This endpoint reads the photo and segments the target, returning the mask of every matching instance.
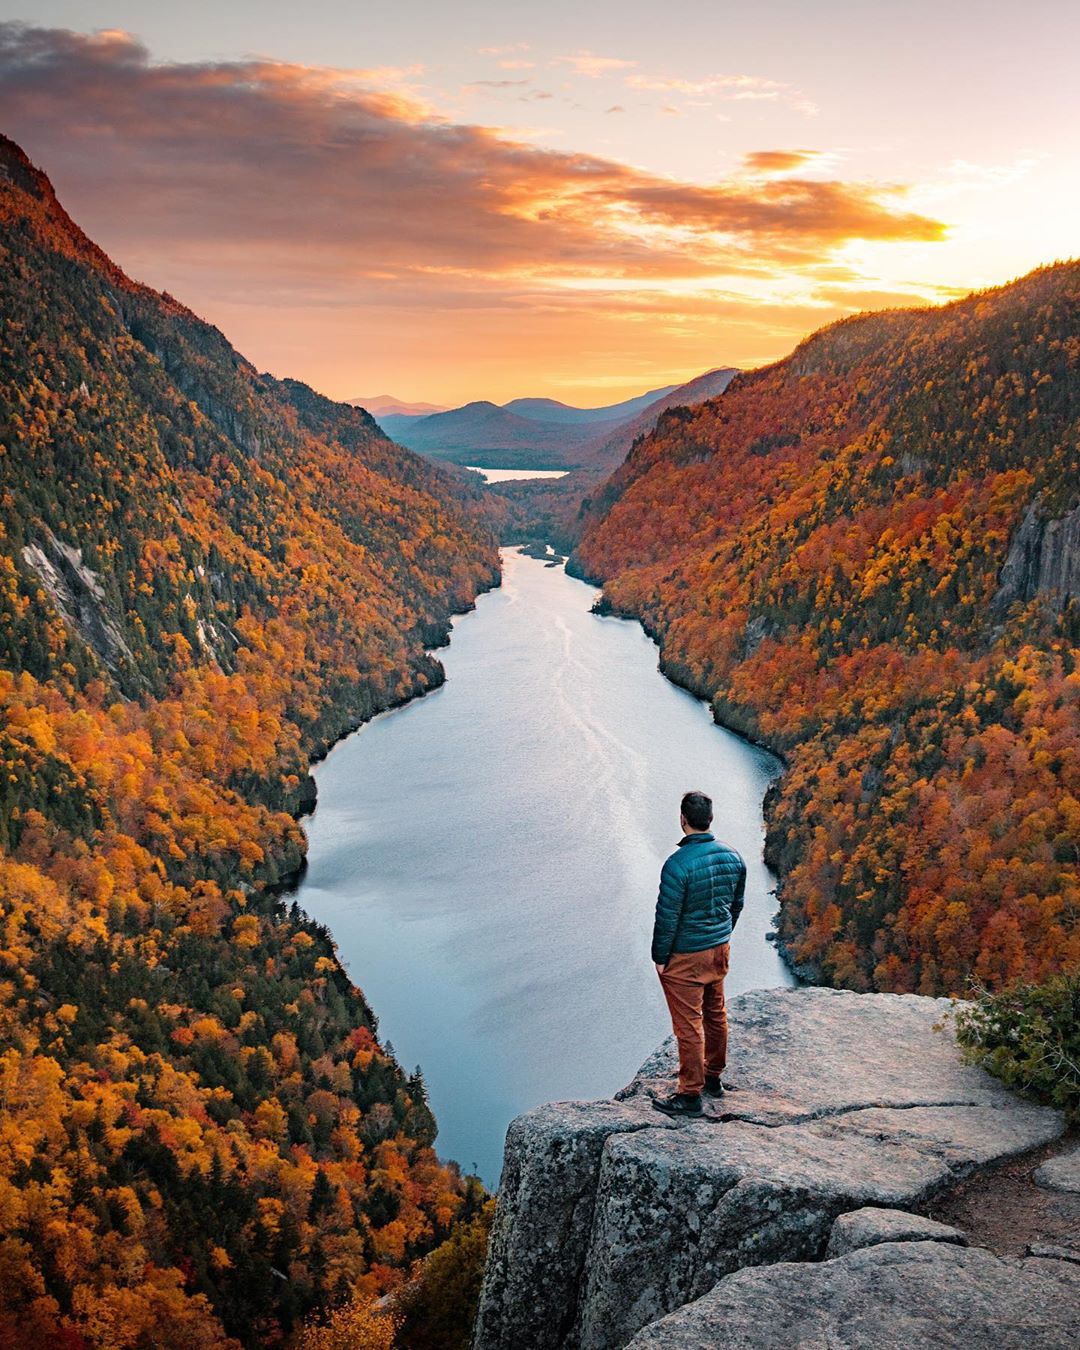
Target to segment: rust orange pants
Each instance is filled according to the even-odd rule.
[[[721,1074],[726,1067],[728,1027],[724,982],[729,966],[729,943],[693,953],[674,953],[659,978],[670,1013],[679,1053],[679,1092],[688,1095],[699,1095],[706,1074]]]

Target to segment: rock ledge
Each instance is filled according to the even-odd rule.
[[[1048,1160],[1034,1174],[1034,1179],[1037,1184],[1051,1190],[1073,1193],[1080,1193],[1080,1147]]]
[[[967,1246],[967,1238],[961,1230],[925,1217],[900,1210],[866,1207],[841,1214],[835,1221],[830,1234],[826,1255],[828,1259],[839,1257],[852,1251],[887,1242],[922,1241],[937,1241]]]
[[[726,1278],[753,1266],[765,1284],[783,1263],[822,1262],[838,1216],[865,1209],[918,1210],[949,1185],[983,1167],[1053,1141],[1065,1130],[1059,1113],[1020,1100],[987,1074],[962,1062],[949,1029],[940,1027],[948,1000],[799,988],[751,992],[731,1000],[732,1091],[697,1122],[671,1122],[651,1108],[651,1096],[670,1090],[677,1062],[670,1040],[651,1057],[616,1101],[550,1104],[516,1119],[508,1133],[499,1201],[475,1336],[475,1350],[613,1350],[631,1344],[658,1344],[637,1334],[682,1308],[684,1318]],[[885,1260],[871,1254],[931,1249],[923,1264],[934,1266],[937,1252],[971,1254],[936,1242],[878,1240],[876,1245],[827,1263]],[[671,1345],[715,1345],[711,1333]],[[1031,1258],[1032,1266],[1069,1264]],[[796,1266],[803,1274],[826,1267]]]

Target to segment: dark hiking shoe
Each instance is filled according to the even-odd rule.
[[[654,1098],[651,1103],[655,1109],[673,1118],[700,1118],[703,1114],[702,1102],[700,1096],[689,1096],[679,1093],[675,1093],[665,1098]]]
[[[720,1075],[707,1074],[705,1078],[703,1091],[705,1095],[711,1098],[718,1098],[724,1096],[727,1086],[723,1083]]]

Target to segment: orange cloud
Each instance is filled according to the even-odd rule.
[[[782,174],[802,167],[814,161],[818,156],[818,152],[806,150],[768,150],[753,152],[745,156],[743,162],[745,168],[751,173],[768,174]]]
[[[599,56],[587,51],[580,51],[573,55],[557,58],[557,63],[570,65],[577,74],[592,78],[598,78],[622,70],[631,69],[637,64],[635,61]]]
[[[759,283],[807,270],[804,305],[813,305],[810,271],[852,240],[923,241],[941,238],[942,224],[904,208],[902,188],[768,175],[801,168],[809,151],[759,151],[746,162],[753,172],[708,185],[667,179],[605,157],[539,148],[496,129],[448,122],[408,90],[380,88],[373,73],[267,61],[156,63],[132,36],[115,31],[92,36],[0,23],[0,123],[47,169],[78,219],[133,273],[181,294],[243,341],[246,324],[274,367],[335,387],[309,365],[328,358],[310,345],[318,324],[340,344],[343,330],[364,334],[370,321],[412,333],[402,348],[417,351],[417,331],[452,333],[455,353],[464,352],[529,321],[552,329],[551,347],[571,359],[574,332],[610,356],[626,347],[621,333],[603,348],[597,328],[633,324],[668,304],[673,315],[687,313],[686,286],[699,283],[706,298],[692,310],[703,331],[723,311],[719,293],[744,277]],[[728,313],[760,311],[762,300],[727,297]],[[307,335],[298,365],[289,346],[288,326]],[[570,63],[615,62],[580,52]]]
[[[789,257],[854,240],[940,238],[941,224],[898,207],[896,192],[873,185],[793,180],[759,182],[738,178],[711,186],[668,180],[601,157],[536,148],[483,127],[447,123],[410,95],[367,87],[364,73],[271,62],[155,64],[137,41],[119,32],[88,37],[5,24],[0,27],[0,117],[65,180],[78,182],[80,194],[108,201],[139,236],[207,244],[239,238],[254,247],[318,249],[385,268],[442,267],[478,269],[493,275],[513,271],[687,276],[714,272],[730,253],[774,247]],[[759,152],[762,159],[791,157],[794,152]]]

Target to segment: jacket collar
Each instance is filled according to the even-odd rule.
[[[682,847],[689,844],[701,842],[714,842],[714,835],[708,831],[700,831],[684,836],[679,842],[678,847]]]

